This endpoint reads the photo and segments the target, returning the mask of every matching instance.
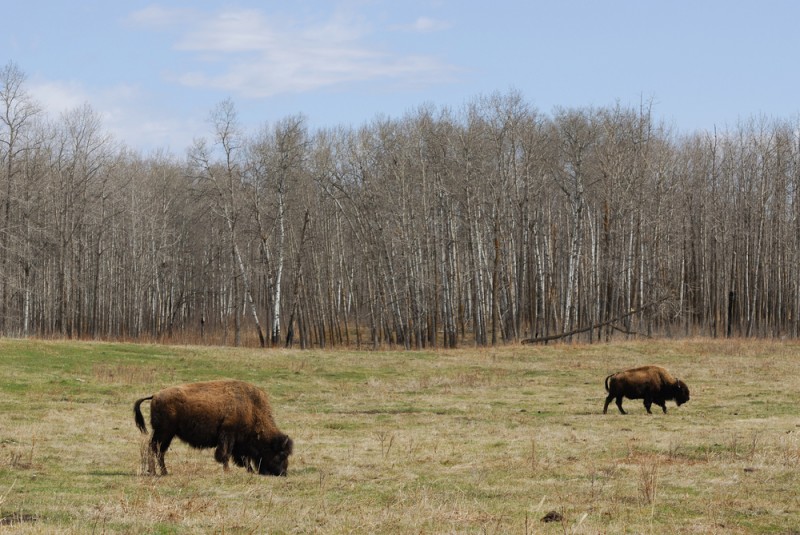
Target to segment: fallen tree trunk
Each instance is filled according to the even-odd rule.
[[[603,322],[557,334],[542,337],[530,338],[522,340],[521,343],[526,344],[546,343],[550,341],[556,340],[585,332],[597,328],[610,325],[653,306],[663,301],[663,300],[650,303],[627,313],[608,320]],[[625,330],[615,326],[611,327],[627,334],[638,334],[638,333]]]

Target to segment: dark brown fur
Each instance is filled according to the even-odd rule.
[[[667,412],[665,401],[674,400],[678,406],[690,400],[690,394],[687,385],[682,381],[673,377],[667,370],[659,366],[651,366],[635,368],[609,375],[605,380],[605,387],[608,393],[603,410],[605,414],[612,399],[616,398],[616,404],[621,414],[626,414],[622,407],[623,396],[629,399],[642,399],[647,412],[651,414],[651,405],[654,403],[662,408],[663,412]]]
[[[150,442],[150,448],[158,461],[162,475],[167,473],[163,458],[173,438],[177,437],[195,448],[215,448],[215,458],[227,470],[231,456],[235,464],[264,475],[287,475],[288,457],[292,454],[293,442],[289,437],[278,430],[275,424],[267,395],[260,389],[246,382],[234,380],[220,380],[180,385],[164,389],[151,396],[137,400],[134,405],[135,424],[143,433],[147,432],[140,406],[145,400],[151,400],[150,416],[153,432]],[[154,473],[154,465],[149,468]]]

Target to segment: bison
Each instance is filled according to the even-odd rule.
[[[142,433],[147,432],[140,406],[144,401],[151,400],[150,417],[153,431],[149,446],[158,461],[162,476],[167,474],[164,456],[175,436],[195,448],[216,448],[214,456],[227,472],[231,456],[235,464],[263,475],[286,476],[289,458],[292,453],[293,443],[291,439],[276,428],[267,394],[253,385],[239,380],[218,380],[206,382],[191,383],[164,389],[150,396],[139,399],[134,403],[135,423]],[[154,467],[151,459],[150,472],[154,472]]]
[[[605,387],[608,393],[603,410],[605,414],[612,399],[616,398],[616,404],[621,414],[626,414],[622,407],[622,400],[624,396],[630,399],[642,399],[647,412],[652,415],[650,406],[654,403],[662,408],[663,412],[668,412],[665,404],[666,400],[674,400],[678,406],[690,400],[690,394],[687,385],[682,381],[673,377],[667,370],[659,366],[652,365],[635,368],[609,375],[605,380]]]

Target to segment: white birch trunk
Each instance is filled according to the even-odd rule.
[[[281,191],[278,196],[279,207],[278,236],[278,246],[275,282],[273,297],[273,308],[271,334],[271,341],[272,345],[276,345],[280,341],[281,321],[281,299],[282,277],[285,256],[284,252],[285,236],[285,210],[283,192]]]

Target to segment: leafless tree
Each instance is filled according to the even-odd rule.
[[[15,63],[9,62],[0,71],[0,162],[2,166],[1,174],[3,182],[2,195],[2,228],[0,234],[0,332],[5,332],[8,326],[9,288],[11,281],[10,271],[14,252],[11,240],[25,235],[26,229],[14,228],[18,217],[13,213],[19,210],[22,201],[19,189],[25,187],[19,183],[24,183],[25,162],[30,161],[27,154],[35,148],[34,137],[30,134],[35,120],[40,112],[39,108],[28,93],[25,86],[26,76]],[[22,264],[26,264],[24,256],[17,256]],[[23,321],[23,333],[27,328],[27,322]],[[25,291],[30,292],[26,285]]]
[[[227,231],[232,260],[236,271],[232,276],[233,288],[232,310],[234,317],[234,344],[240,346],[242,341],[242,302],[241,295],[243,287],[244,298],[251,313],[256,327],[261,347],[265,346],[266,342],[252,295],[250,281],[238,243],[238,228],[242,211],[242,164],[239,160],[239,154],[243,149],[244,140],[240,131],[235,107],[231,99],[220,103],[212,112],[210,118],[214,136],[214,143],[221,151],[221,157],[219,161],[214,158],[213,151],[204,140],[197,140],[189,154],[192,176],[206,183],[208,187],[206,192],[215,212],[225,224]]]

